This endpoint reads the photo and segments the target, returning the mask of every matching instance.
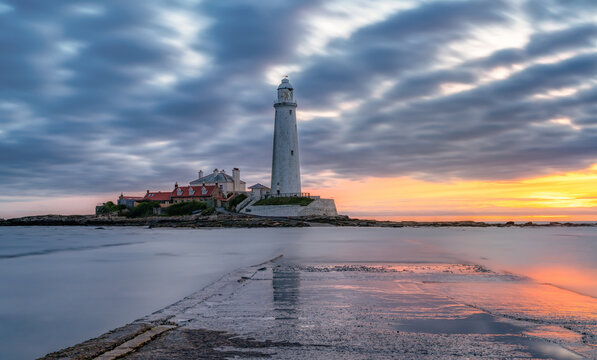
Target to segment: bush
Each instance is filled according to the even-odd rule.
[[[228,210],[229,210],[233,211],[237,205],[243,201],[247,198],[247,195],[245,194],[237,194],[233,199],[228,202]]]
[[[189,215],[193,212],[197,210],[203,210],[207,208],[207,205],[202,202],[192,201],[190,202],[185,202],[173,204],[168,207],[164,209],[166,214],[170,216],[181,215]]]
[[[265,205],[295,205],[306,206],[310,204],[314,199],[306,197],[299,197],[296,196],[292,197],[274,197],[262,199],[253,204],[254,206]]]
[[[117,205],[112,202],[113,201],[108,201],[97,210],[98,215],[109,215],[117,211],[119,215],[123,213],[121,212],[127,207],[124,205]]]
[[[129,210],[127,216],[132,218],[145,217],[153,215],[153,209],[159,207],[160,207],[160,203],[157,201],[149,201],[147,202],[142,202],[133,208]]]
[[[201,212],[201,215],[211,215],[216,213],[216,208],[212,206],[212,207],[207,208]]]

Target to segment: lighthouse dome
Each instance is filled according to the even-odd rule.
[[[296,105],[293,95],[294,90],[287,77],[285,77],[281,82],[277,89],[278,96],[277,103],[292,103]]]
[[[293,90],[293,86],[292,85],[289,81],[288,78],[283,78],[285,79],[282,79],[281,83],[278,87],[278,91],[280,89],[286,89]]]

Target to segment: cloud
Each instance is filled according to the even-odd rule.
[[[527,2],[522,8],[510,1],[432,1],[394,6],[372,2],[366,6],[378,6],[386,12],[360,21],[350,13],[363,5],[356,0],[345,8],[320,1],[251,2],[240,0],[222,2],[192,1],[130,3],[119,1],[88,2],[68,1],[50,5],[47,1],[21,0],[0,2],[0,132],[0,193],[73,193],[88,194],[168,187],[175,181],[192,181],[198,169],[241,167],[249,182],[267,182],[271,159],[274,87],[270,74],[289,70],[299,103],[298,111],[310,115],[298,123],[303,171],[312,182],[320,172],[346,178],[409,176],[440,181],[451,178],[476,179],[508,179],[586,167],[597,159],[597,120],[595,116],[597,55],[595,51],[597,28],[587,16],[594,2]],[[465,54],[470,42],[497,30],[515,38],[521,21],[530,31],[526,45],[518,47],[493,45],[486,55]],[[340,31],[322,34],[315,51],[304,51],[314,38],[314,29],[326,29],[325,20],[350,22]]]

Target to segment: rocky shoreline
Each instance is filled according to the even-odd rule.
[[[560,226],[569,227],[578,227],[597,226],[597,222],[593,223],[575,223],[565,222],[535,223],[531,222],[517,223],[511,221],[499,223],[491,223],[472,221],[452,221],[428,222],[406,221],[385,221],[358,219],[342,215],[336,216],[314,216],[294,218],[274,217],[262,217],[239,214],[217,214],[205,216],[198,215],[165,217],[161,216],[142,218],[130,218],[114,216],[110,217],[89,215],[50,215],[32,216],[8,219],[0,219],[0,226],[135,226],[185,228],[241,228],[264,227],[286,227],[331,226],[378,227],[556,227]]]
[[[204,216],[199,215],[183,216],[160,216],[141,218],[114,217],[86,215],[70,215],[68,216],[58,215],[33,216],[0,220],[0,226],[146,226],[151,228],[158,227],[172,227],[209,228],[222,228],[226,227],[235,228],[239,227],[243,228],[248,227],[297,227],[310,226],[305,221],[301,220],[284,218],[280,219],[270,218],[261,218],[242,215],[219,214]]]

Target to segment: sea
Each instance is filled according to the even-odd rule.
[[[305,264],[342,263],[453,263],[477,264],[495,271],[524,275],[537,282],[546,283],[597,299],[597,227],[542,227],[476,228],[458,227],[436,228],[366,228],[322,226],[302,228],[227,229],[181,229],[126,227],[0,227],[0,359],[32,359],[94,337],[160,309],[208,285],[234,269],[260,263],[281,255],[288,261]]]

